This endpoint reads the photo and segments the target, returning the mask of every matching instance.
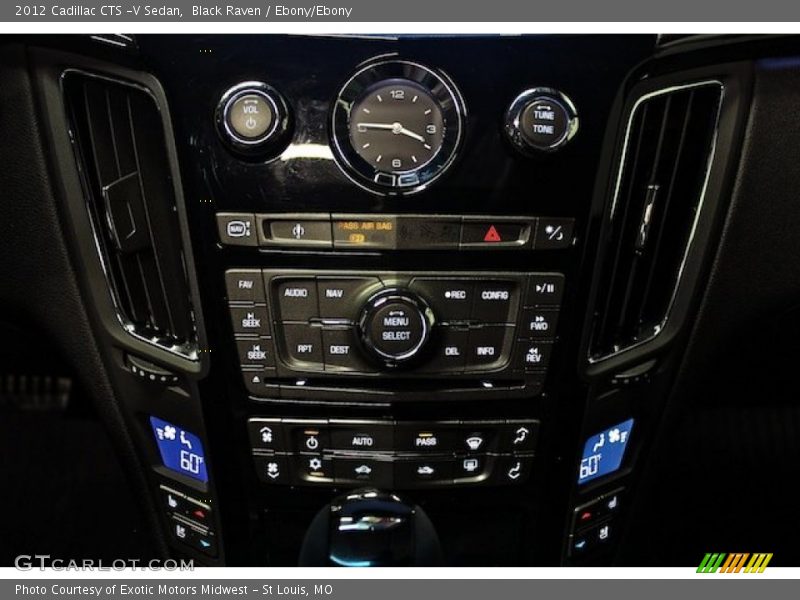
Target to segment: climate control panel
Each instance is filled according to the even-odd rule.
[[[369,272],[233,269],[226,272],[229,308],[241,367],[249,391],[254,394],[263,393],[262,381],[300,376],[373,378],[378,374],[408,379],[438,377],[542,381],[551,357],[565,279],[560,273],[507,273]]]
[[[518,485],[528,481],[533,467],[539,424],[537,420],[408,421],[332,419],[270,418],[249,418],[247,425],[257,478],[265,485],[329,485],[348,486],[371,485],[389,489],[428,488],[458,485]]]

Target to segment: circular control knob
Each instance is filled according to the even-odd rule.
[[[362,312],[359,324],[361,336],[365,346],[378,358],[390,366],[395,366],[415,357],[428,340],[434,320],[432,311],[419,297],[405,290],[385,290],[370,298]]]
[[[550,152],[560,149],[574,137],[578,129],[579,121],[574,104],[565,94],[550,88],[533,88],[525,91],[514,100],[505,115],[505,134],[514,147],[525,154],[532,154],[538,152]]]
[[[217,107],[216,118],[219,133],[228,146],[239,153],[251,155],[263,154],[276,151],[288,138],[290,121],[288,106],[280,94],[272,87],[262,82],[243,82],[229,89],[222,97]]]

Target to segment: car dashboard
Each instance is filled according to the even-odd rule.
[[[429,36],[192,35],[4,36],[0,50],[3,112],[0,116],[3,204],[0,234],[3,322],[38,333],[80,385],[110,439],[153,552],[213,566],[439,564],[466,566],[685,564],[719,543],[780,543],[780,531],[762,523],[762,538],[728,525],[736,512],[770,495],[778,513],[797,461],[789,461],[798,415],[787,394],[799,270],[790,239],[800,227],[792,193],[795,188],[797,41],[791,37],[607,35]],[[37,363],[38,347],[9,332],[5,347],[22,373]],[[429,542],[438,548],[428,563],[407,549]],[[402,533],[413,514],[427,529]],[[350,513],[348,501],[383,505]],[[786,561],[798,552],[780,545]]]

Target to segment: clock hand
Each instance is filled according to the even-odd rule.
[[[388,123],[357,123],[357,128],[362,129],[374,129],[395,130],[395,125]]]
[[[398,133],[402,134],[424,143],[425,139],[420,135],[413,132],[403,127],[398,130]]]
[[[391,124],[387,123],[362,123],[357,123],[358,129],[372,129],[389,130],[396,134],[401,134],[424,143],[425,139],[420,135],[409,130],[403,127],[401,123],[397,122]]]

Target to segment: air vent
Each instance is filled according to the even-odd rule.
[[[196,358],[196,335],[181,245],[175,193],[161,114],[153,96],[145,89],[134,85],[71,71],[65,78],[64,87],[74,143],[97,241],[120,320],[127,331],[141,339],[192,359]]]
[[[662,90],[640,98],[632,109],[627,126],[620,168],[616,180],[610,211],[610,227],[597,298],[590,358],[597,361],[631,348],[657,336],[665,326],[686,259],[690,250],[714,153],[723,87],[717,82],[702,83]]]

